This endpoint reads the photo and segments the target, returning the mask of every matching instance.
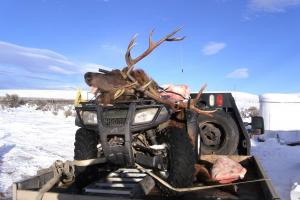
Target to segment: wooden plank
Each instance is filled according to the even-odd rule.
[[[13,197],[12,200],[17,200],[17,187],[16,183],[13,183],[12,189],[12,193]]]
[[[106,200],[110,199],[108,197],[98,196],[94,196],[86,194],[84,195],[75,194],[57,193],[48,192],[44,194],[43,200]],[[21,190],[17,190],[16,199],[17,200],[34,200],[36,197],[38,193],[37,191],[31,191]],[[123,196],[122,197],[118,196],[116,196],[112,199],[117,200],[132,200],[129,196],[128,198]]]

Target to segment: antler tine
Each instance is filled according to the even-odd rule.
[[[180,41],[184,39],[186,37],[176,38],[171,38],[172,36],[176,34],[176,33],[182,29],[181,27],[179,28],[178,28],[174,31],[163,38],[157,42],[155,43],[155,47],[159,46],[159,45],[165,41],[171,41],[169,42],[176,41]]]
[[[132,59],[130,53],[131,49],[136,45],[137,34],[135,34],[129,43],[127,49],[125,56],[126,63],[128,66],[132,66],[133,65],[132,63]]]
[[[198,101],[202,94],[205,89],[206,89],[207,85],[206,82],[201,88],[198,93],[195,99],[195,102]]]
[[[170,38],[174,35],[180,30],[181,30],[181,28],[177,28],[177,29],[163,38],[161,39],[157,42],[153,42],[152,37],[154,30],[154,29],[150,32],[149,37],[149,45],[148,49],[135,59],[132,59],[130,52],[133,47],[134,47],[137,35],[135,35],[128,45],[127,51],[125,55],[126,62],[128,67],[127,74],[128,75],[133,69],[135,64],[148,55],[157,47],[162,43],[165,41],[170,41],[168,42],[175,41],[180,41],[184,39],[186,37],[176,38]]]

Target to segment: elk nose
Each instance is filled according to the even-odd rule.
[[[84,74],[84,78],[87,85],[91,86],[92,77],[92,73],[90,72],[88,72]]]

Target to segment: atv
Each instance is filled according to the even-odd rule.
[[[76,121],[76,125],[80,127],[76,133],[75,139],[74,160],[84,160],[105,157],[105,163],[99,165],[76,168],[76,183],[80,188],[91,182],[99,177],[99,168],[112,170],[121,167],[130,167],[134,168],[136,163],[151,169],[175,187],[186,187],[193,184],[194,166],[196,159],[195,146],[191,141],[187,132],[187,128],[188,124],[192,124],[197,114],[189,111],[174,113],[165,105],[150,99],[141,98],[133,101],[120,101],[111,106],[107,106],[99,105],[95,100],[83,103],[76,107],[77,114]],[[178,115],[184,115],[184,121],[176,123],[179,119]],[[194,133],[198,130],[189,130]],[[187,116],[195,116],[187,119]]]

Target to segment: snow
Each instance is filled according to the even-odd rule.
[[[282,145],[278,142],[276,138],[269,138],[264,142],[257,142],[252,139],[252,154],[256,156],[262,164],[264,169],[272,181],[272,183],[278,193],[283,200],[289,200],[290,192],[295,182],[300,182],[300,150],[299,146],[289,146],[282,144]]]
[[[0,200],[3,192],[8,198],[11,194],[11,184],[24,178],[34,175],[37,170],[48,167],[57,159],[64,160],[73,159],[73,148],[75,132],[77,128],[74,124],[74,117],[70,117],[66,118],[62,113],[54,115],[50,112],[44,112],[33,107],[22,106],[22,107],[10,109],[0,109]],[[287,146],[277,138],[267,137],[265,142],[251,141],[252,152],[261,162],[265,170],[271,179],[274,186],[281,198],[285,200],[290,199],[290,192],[295,182],[300,182],[300,150],[299,146]],[[61,97],[70,98],[72,93],[74,99],[75,91],[69,92],[51,91],[47,92],[43,91],[35,91],[13,90],[10,94],[15,93],[26,97],[33,96],[38,98]],[[233,95],[237,102],[239,108],[248,108],[252,106],[259,107],[259,101],[258,96],[246,93],[236,92]],[[0,89],[0,96],[3,96],[8,92]]]
[[[30,176],[35,175],[37,170],[48,167],[57,159],[64,160],[73,158],[73,150],[74,136],[76,129],[74,122],[74,117],[70,117],[66,118],[63,114],[54,115],[50,112],[37,111],[33,106],[31,108],[24,106],[23,107],[12,109],[0,110],[0,192],[1,192],[7,195],[11,193],[11,184],[14,182]]]
[[[300,186],[296,181],[296,184],[295,182],[291,191],[290,198],[291,196],[291,200],[299,200],[300,198]]]

